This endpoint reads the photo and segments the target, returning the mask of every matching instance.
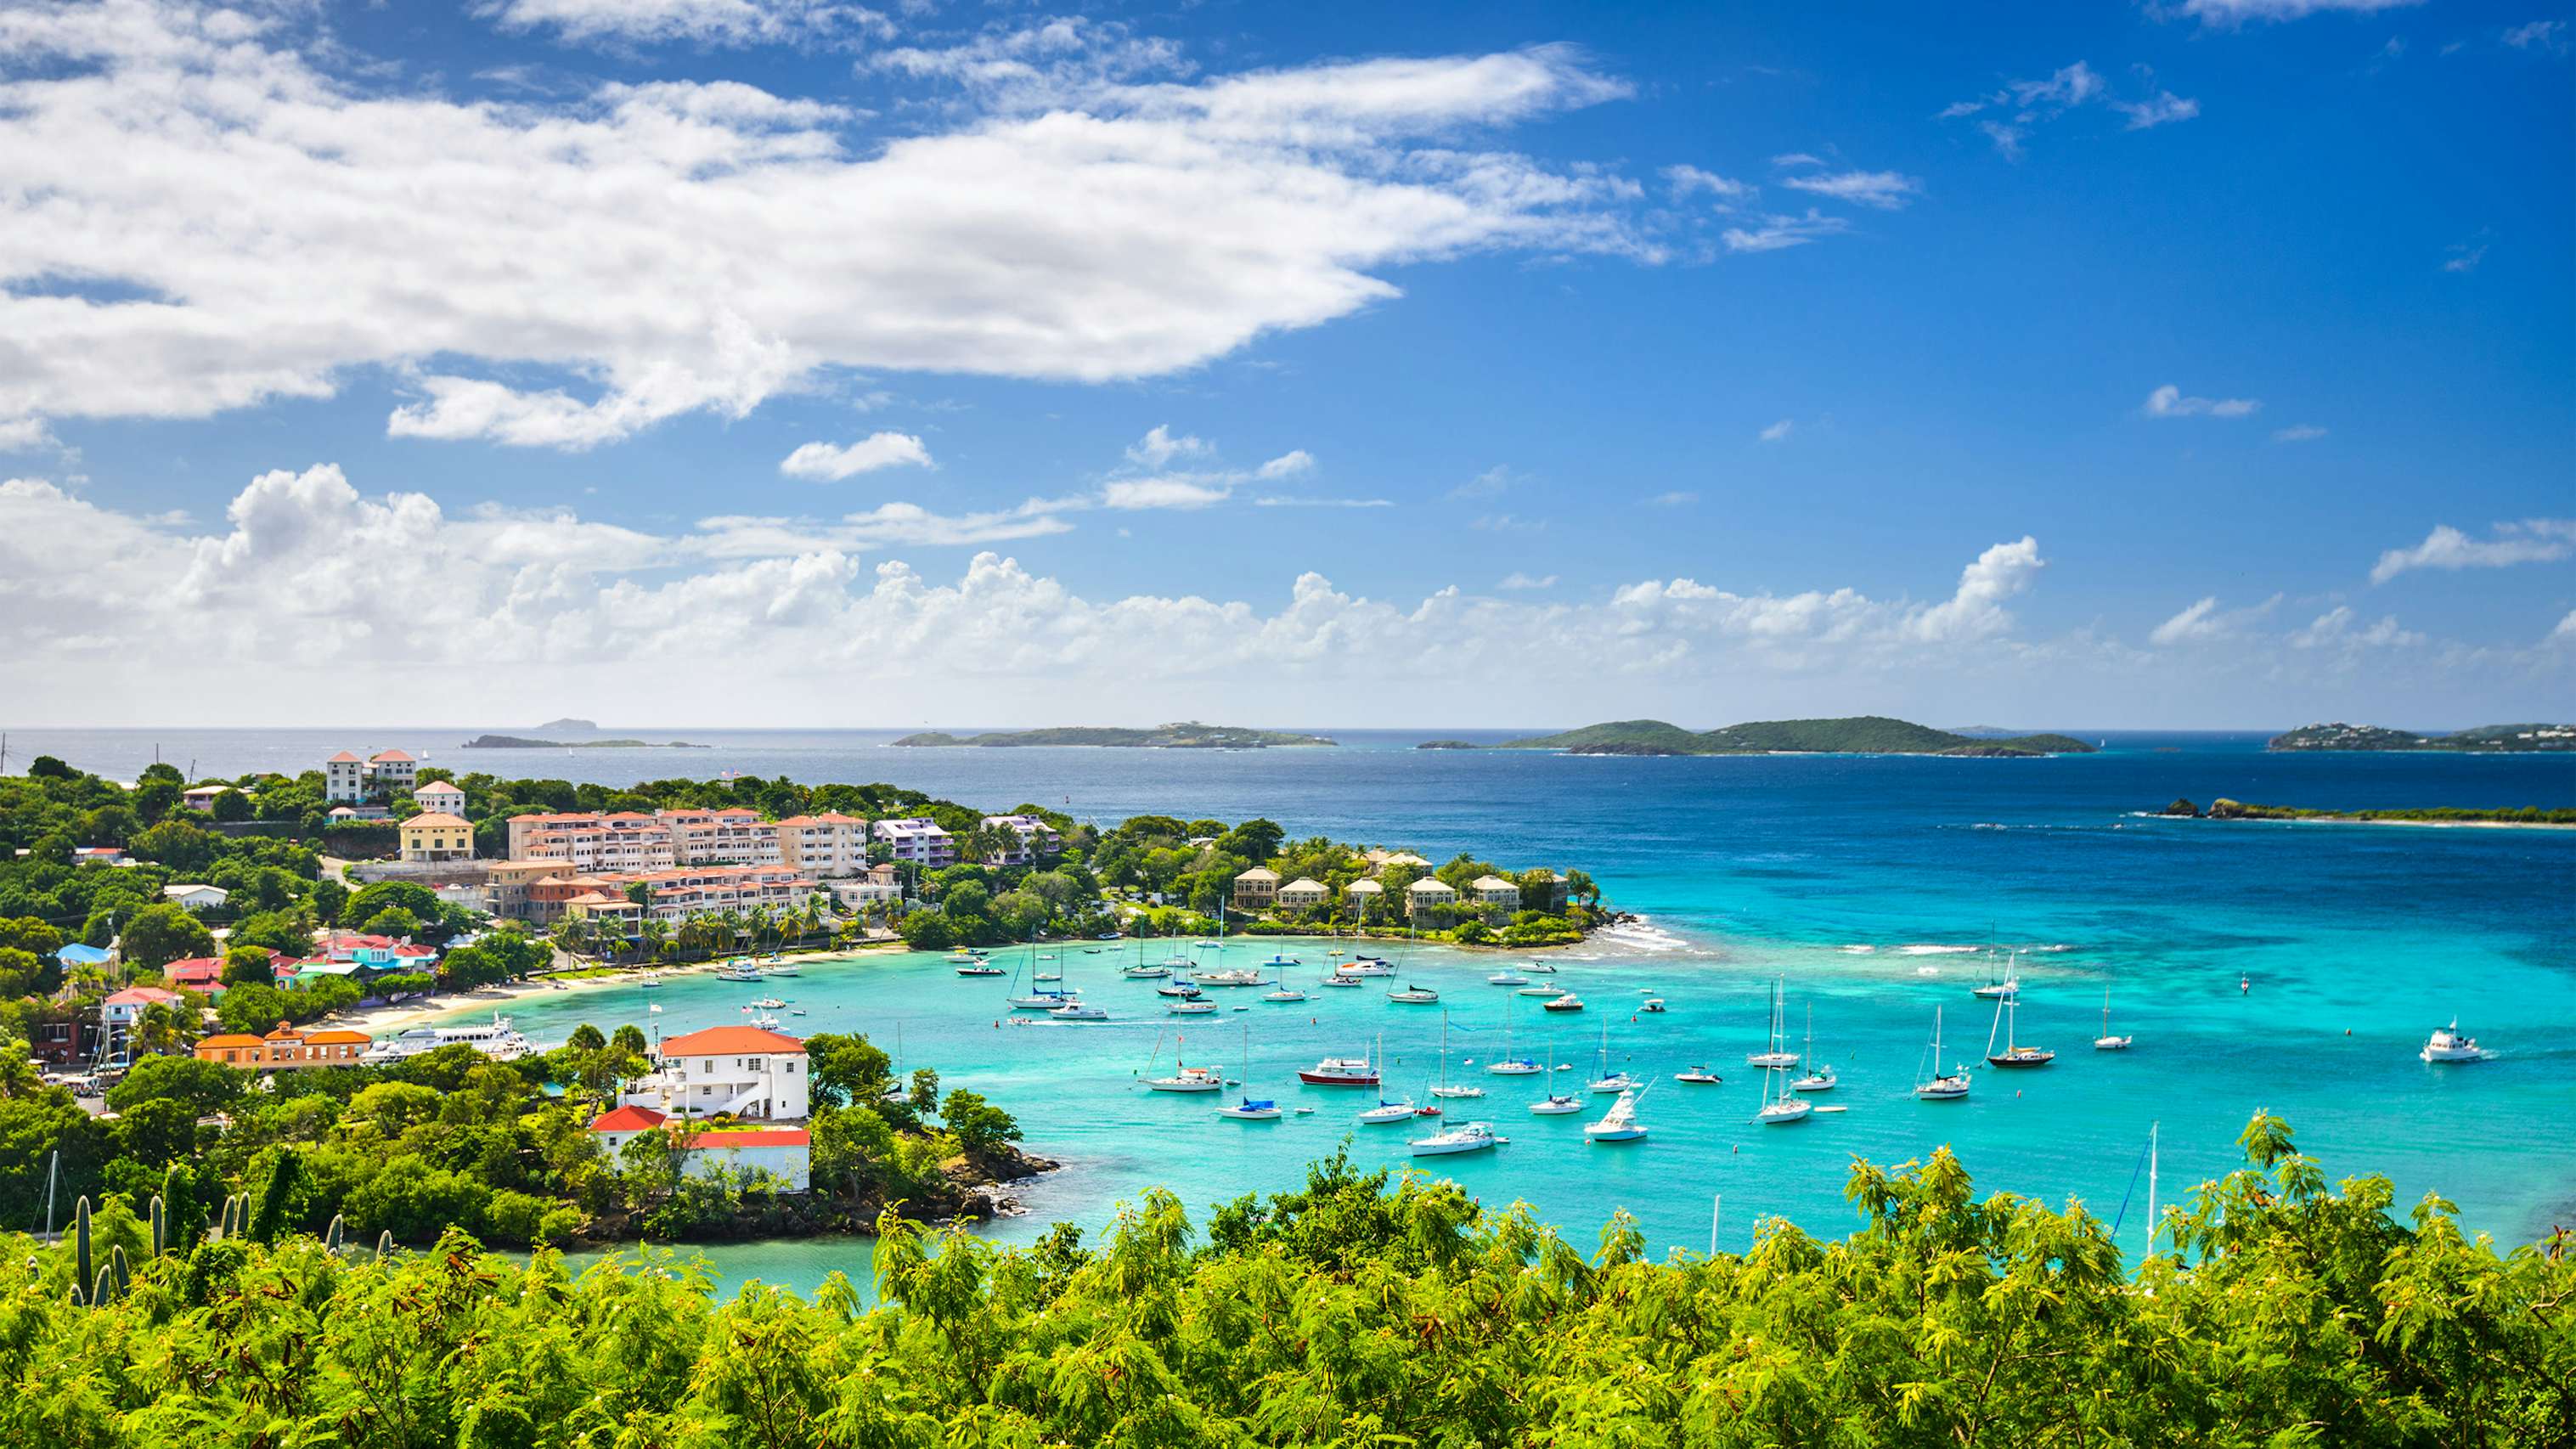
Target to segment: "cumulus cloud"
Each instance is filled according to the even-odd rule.
[[[1168,424],[1158,424],[1136,443],[1126,448],[1126,456],[1130,462],[1151,468],[1160,468],[1177,458],[1207,457],[1213,450],[1210,445],[1194,435],[1174,435]]]
[[[2260,400],[2239,398],[2217,399],[2185,395],[2178,386],[2168,384],[2155,388],[2143,405],[2143,413],[2150,418],[2169,418],[2204,415],[2222,418],[2240,418],[2249,416],[2261,408]]]
[[[861,36],[883,37],[893,34],[892,24],[879,12],[830,0],[478,0],[473,11],[509,31],[548,31],[566,41],[684,42],[725,46],[836,41]]]
[[[54,445],[55,440],[43,419],[25,418],[13,420],[0,420],[0,452],[27,451]]]
[[[1665,167],[1662,173],[1674,198],[1683,201],[1700,194],[1712,195],[1722,203],[1748,199],[1757,194],[1758,188],[1694,166],[1681,164]]]
[[[2560,619],[2548,636],[2548,643],[2576,642],[2576,609],[2571,609],[2569,613]]]
[[[2421,543],[2411,547],[2383,551],[2370,573],[2373,583],[2384,583],[2407,571],[2426,568],[2447,570],[2505,567],[2524,563],[2557,561],[2576,553],[2576,519],[2538,518],[2494,525],[2488,538],[2477,539],[2450,525],[2436,525]]]
[[[372,368],[413,392],[387,423],[397,435],[576,449],[613,441],[682,413],[742,416],[771,396],[861,371],[909,370],[1096,382],[1167,374],[1230,352],[1269,331],[1316,326],[1398,295],[1381,271],[1492,250],[1657,257],[1631,214],[1636,187],[1602,167],[1553,168],[1478,138],[1535,117],[1613,99],[1625,90],[1568,49],[1334,63],[1231,75],[1077,76],[1058,91],[972,86],[946,128],[886,136],[843,107],[727,81],[602,85],[566,99],[464,100],[433,82],[386,89],[361,65],[327,72],[310,13],[293,5],[225,11],[185,0],[99,0],[98,4],[0,10],[0,47],[17,62],[0,79],[0,356],[0,418],[198,417],[283,398],[326,398]]]
[[[896,466],[932,466],[932,458],[919,437],[892,431],[881,431],[847,446],[812,441],[799,447],[780,463],[780,472],[791,477],[835,481],[863,473]]]
[[[2002,602],[2030,587],[2045,566],[2034,537],[2026,536],[2015,542],[1994,544],[1963,570],[1958,588],[1949,600],[1909,615],[1903,629],[1908,637],[1930,643],[1983,638],[2002,633],[2013,623]]]
[[[1276,480],[1301,475],[1312,471],[1315,465],[1312,455],[1302,448],[1266,461],[1256,471],[1256,477],[1265,480]]]
[[[2356,626],[2357,614],[2348,606],[2337,606],[2289,636],[2289,643],[2297,649],[2339,649],[2358,650],[2393,647],[2411,647],[2425,642],[2424,635],[2403,629],[2393,615],[2385,616],[2374,622]]]
[[[2176,96],[2173,92],[2161,90],[2141,101],[2112,101],[2112,108],[2127,117],[2126,129],[2141,130],[2194,118],[2201,114],[2198,100]]]
[[[2370,14],[2417,5],[2423,0],[2184,0],[2169,13],[2200,21],[2206,28],[2233,29],[2250,24],[2285,22],[2325,13]]]
[[[1920,195],[1924,187],[1919,179],[1892,171],[1849,171],[1793,175],[1782,178],[1780,184],[1848,203],[1887,210],[1900,209]]]

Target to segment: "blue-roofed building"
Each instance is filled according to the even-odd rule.
[[[78,966],[104,967],[111,959],[111,953],[104,949],[74,943],[62,946],[56,953],[57,958],[66,969]]]

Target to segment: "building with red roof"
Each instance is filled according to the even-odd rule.
[[[669,1114],[701,1118],[719,1115],[770,1121],[800,1121],[810,1115],[807,1052],[801,1039],[758,1027],[737,1025],[715,1027],[664,1039],[655,1046],[656,1069],[621,1093],[622,1104],[644,1106]]]

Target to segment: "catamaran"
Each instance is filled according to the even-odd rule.
[[[2054,1052],[2040,1048],[2018,1045],[2014,1034],[2017,1023],[2017,996],[2007,996],[1998,1004],[1998,1014],[2005,1038],[2005,1049],[1999,1053],[1993,1051],[1993,1033],[1991,1029],[1986,1060],[1990,1065],[2001,1068],[2031,1068],[2047,1066],[2054,1058]]]
[[[1434,1099],[1448,1100],[1482,1098],[1485,1094],[1483,1087],[1471,1083],[1451,1084],[1447,1081],[1446,1072],[1449,1059],[1448,1032],[1448,1013],[1444,1009],[1442,1025],[1441,1052],[1438,1079],[1429,1092]]]
[[[1584,1127],[1586,1140],[1597,1143],[1610,1143],[1643,1140],[1649,1131],[1635,1119],[1635,1105],[1642,1093],[1630,1090],[1622,1090],[1603,1118]]]
[[[1834,1067],[1828,1064],[1814,1066],[1810,1072],[1790,1083],[1792,1090],[1800,1093],[1828,1091],[1834,1089],[1838,1081]],[[1807,1034],[1804,1054],[1810,1064],[1814,1061],[1812,1041],[1812,1002],[1806,1006],[1807,1020]]]
[[[1784,1051],[1784,982],[1775,982],[1770,1029],[1770,1050],[1764,1054],[1771,1064],[1765,1067],[1766,1082],[1764,1103],[1753,1120],[1762,1125],[1783,1125],[1805,1120],[1815,1105],[1796,1095],[1789,1085],[1788,1072],[1798,1059],[1796,1054]]]
[[[1926,1058],[1930,1075],[1918,1079],[1914,1094],[1924,1100],[1952,1100],[1965,1098],[1969,1093],[1972,1083],[1966,1067],[1961,1063],[1948,1075],[1941,1074],[1940,1059],[1942,1052],[1942,1009],[1936,1006],[1936,1021]]]
[[[2129,1035],[2112,1035],[2108,1028],[2108,1009],[2109,987],[2105,985],[2102,1018],[2102,1035],[2096,1038],[2093,1044],[2096,1050],[2107,1051],[2126,1050],[2133,1044],[2133,1037]]]

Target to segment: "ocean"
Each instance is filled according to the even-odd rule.
[[[397,746],[458,769],[617,783],[730,770],[816,782],[885,780],[997,811],[1033,801],[1108,825],[1135,813],[1275,819],[1291,833],[1588,871],[1639,924],[1548,956],[1588,1009],[1562,1018],[1485,981],[1511,954],[1375,947],[1442,994],[1437,1006],[1391,1004],[1380,983],[1284,1006],[1225,991],[1216,1017],[1169,1018],[1147,984],[1116,979],[1133,946],[1041,948],[1114,1021],[1092,1025],[1012,1022],[1000,981],[960,979],[938,957],[870,955],[750,989],[698,978],[520,1002],[516,1024],[547,1043],[581,1023],[650,1022],[668,1033],[732,1020],[763,991],[794,1000],[788,1030],[861,1031],[1014,1112],[1032,1150],[1066,1165],[1019,1192],[1030,1212],[990,1230],[1016,1243],[1063,1219],[1096,1231],[1150,1186],[1169,1186],[1201,1219],[1213,1202],[1297,1185],[1306,1163],[1345,1143],[1359,1164],[1405,1168],[1411,1127],[1355,1125],[1368,1094],[1298,1086],[1292,1072],[1324,1055],[1380,1055],[1391,1090],[1424,1099],[1448,1019],[1451,1073],[1488,1087],[1448,1120],[1491,1119],[1508,1146],[1430,1164],[1496,1207],[1520,1201],[1586,1248],[1614,1210],[1633,1214],[1657,1247],[1741,1248],[1767,1216],[1832,1236],[1856,1221],[1841,1192],[1854,1156],[1894,1165],[1951,1146],[1980,1184],[2120,1217],[2127,1250],[2144,1246],[2143,1146],[2156,1128],[2164,1203],[2239,1164],[2236,1136],[2260,1108],[2284,1115],[2331,1175],[2387,1174],[2401,1210],[2430,1192],[2456,1204],[2469,1228],[2518,1244],[2576,1219],[2576,831],[2181,821],[2151,815],[2176,796],[2316,806],[2576,806],[2576,757],[2264,753],[2262,734],[2104,734],[2101,754],[2036,760],[1857,757],[1615,758],[1413,750],[1423,738],[1506,738],[1494,731],[1334,732],[1342,748],[1245,752],[884,748],[894,731],[654,731],[716,746],[707,750],[459,751],[472,729],[12,731],[11,769],[40,752],[128,778],[159,753],[202,774],[313,767],[335,749]],[[1996,948],[2022,951],[2018,1039],[2058,1050],[2052,1067],[2011,1073],[1980,1069],[1967,1101],[1927,1104],[1910,1096],[1939,1007],[1951,1060],[1979,1060],[1995,1007],[1970,995]],[[1579,1117],[1531,1117],[1540,1079],[1483,1076],[1503,1048],[1507,1011],[1513,1049],[1573,1065],[1550,1079],[1569,1091],[1603,1059],[1646,1080],[1644,1143],[1587,1145]],[[1834,1112],[1781,1128],[1753,1126],[1772,982],[1784,981],[1791,1034],[1839,1070]],[[1209,1099],[1148,1093],[1138,1080],[1168,1066],[1180,1049],[1309,1114],[1258,1125],[1213,1118]],[[841,1241],[706,1248],[718,1274],[808,1287],[837,1267],[865,1283],[866,1244]],[[2494,1054],[2474,1066],[2427,1066],[2415,1054],[2429,1030],[2455,1018]],[[1289,943],[1306,979],[1323,974],[1329,942]],[[2111,1025],[2134,1049],[2095,1052],[2106,995]],[[1229,962],[1259,962],[1278,942],[1230,945]],[[1724,1076],[1714,1087],[1671,1080],[1699,1063]],[[1669,1001],[1662,1015],[1634,1011],[1649,991]]]

